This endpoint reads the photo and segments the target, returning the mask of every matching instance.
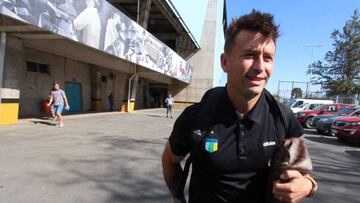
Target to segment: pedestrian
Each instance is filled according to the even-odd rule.
[[[64,125],[63,121],[62,112],[65,106],[65,109],[69,110],[70,106],[68,105],[68,101],[64,91],[60,89],[59,83],[55,83],[57,82],[53,83],[53,89],[50,94],[50,100],[48,104],[49,107],[53,102],[55,114],[56,115],[56,119],[58,122],[57,127],[63,127]]]
[[[114,100],[113,92],[112,91],[108,97],[109,105],[109,111],[112,111],[113,110]]]
[[[189,197],[189,203],[202,202],[245,202],[258,203],[265,202],[268,163],[274,152],[280,145],[282,141],[279,135],[281,131],[286,138],[303,136],[303,129],[289,108],[279,103],[264,89],[272,73],[276,47],[276,40],[279,36],[278,29],[271,14],[253,11],[249,14],[233,19],[226,32],[224,51],[220,59],[223,70],[227,73],[227,83],[225,87],[213,88],[206,93],[200,102],[185,109],[176,121],[162,156],[163,173],[165,181],[175,202],[186,202],[185,197],[180,197],[177,193],[183,172],[180,163],[189,152],[192,159],[192,172],[190,180]],[[282,181],[273,182],[272,195],[281,202],[296,202],[314,193],[317,187],[315,180],[308,174],[303,174],[295,170],[288,170],[280,175]],[[283,131],[278,130],[274,119],[279,117],[279,112],[274,109],[275,104],[284,111],[282,118],[286,119],[288,125],[283,125]]]
[[[166,116],[168,119],[168,115],[170,111],[171,120],[173,117],[172,108],[174,103],[174,99],[172,98],[171,94],[169,94],[165,101],[166,105],[167,103],[167,109]]]
[[[51,92],[55,90],[53,87],[48,95],[48,100],[49,98],[48,103],[49,105],[50,103],[49,107],[50,105],[51,117],[52,115],[51,120],[54,120],[52,121],[56,120],[55,110],[54,105],[54,101],[52,101],[52,103],[49,102],[51,97]]]

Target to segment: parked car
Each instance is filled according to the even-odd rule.
[[[331,129],[330,129],[333,122],[337,119],[342,116],[359,116],[360,114],[360,107],[346,107],[348,108],[344,108],[334,114],[322,115],[315,116],[312,120],[312,126],[314,126],[319,133],[324,134],[324,133],[331,134]]]
[[[290,109],[295,113],[300,112],[298,111],[311,110],[319,106],[325,105],[322,103],[305,103],[297,107],[293,108]]]
[[[293,109],[291,108],[296,108],[306,103],[311,104],[319,103],[324,104],[331,104],[335,103],[331,100],[312,99],[296,99],[294,100],[290,100],[289,105],[290,108]]]
[[[333,114],[339,111],[343,108],[345,107],[352,106],[351,104],[335,103],[337,104],[327,104],[316,108],[312,110],[309,110],[301,111],[295,114],[295,116],[300,123],[306,128],[312,128],[311,124],[312,122],[313,117],[314,117],[318,115],[329,114]]]
[[[331,127],[331,131],[333,135],[334,135],[340,140],[349,142],[358,145],[360,145],[360,117],[358,116],[347,116],[345,117],[341,117],[335,120]]]

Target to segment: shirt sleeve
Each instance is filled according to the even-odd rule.
[[[303,135],[304,134],[304,130],[302,126],[298,120],[296,119],[294,114],[291,109],[287,106],[283,104],[280,104],[282,108],[283,109],[285,114],[288,121],[288,125],[286,131],[286,138],[295,137],[299,137]]]
[[[62,89],[61,92],[60,92],[62,97],[64,98],[65,97],[65,93]]]
[[[172,153],[176,155],[177,156],[184,156],[189,153],[191,148],[190,145],[191,127],[186,123],[190,123],[189,122],[187,114],[188,112],[185,110],[179,117],[176,121],[173,128],[172,132],[169,138],[169,142]]]

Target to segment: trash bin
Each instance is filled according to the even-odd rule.
[[[43,112],[47,113],[51,113],[51,107],[46,105],[49,103],[49,100],[43,100],[42,105]]]

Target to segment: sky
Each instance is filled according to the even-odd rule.
[[[332,41],[330,34],[336,29],[341,30],[345,23],[351,16],[356,8],[360,9],[360,0],[303,0],[299,1],[279,0],[227,0],[228,22],[230,22],[233,17],[237,17],[248,13],[255,9],[263,12],[267,12],[274,15],[276,23],[280,25],[280,31],[281,35],[277,42],[275,65],[272,77],[266,88],[272,92],[277,92],[279,80],[284,81],[290,81],[309,82],[309,77],[306,73],[307,67],[312,61],[319,60],[323,61],[326,52],[333,50]],[[280,90],[291,89],[292,83],[280,83]],[[321,45],[321,47],[306,47],[303,45]],[[304,89],[306,85],[300,83],[296,85]],[[309,90],[316,90],[320,87],[311,86]]]
[[[280,31],[281,35],[277,42],[277,49],[273,74],[266,88],[272,92],[277,92],[279,80],[286,81],[309,82],[309,77],[306,73],[307,67],[312,61],[324,59],[325,54],[333,49],[330,34],[336,29],[341,30],[345,23],[351,16],[356,8],[360,9],[360,0],[303,0],[299,1],[281,0],[226,0],[228,23],[233,18],[249,13],[253,9],[274,14],[276,23],[280,25]],[[208,0],[171,0],[174,4],[197,41],[200,42],[203,21]],[[287,90],[291,91],[292,83],[280,83],[280,90]],[[294,87],[301,87],[305,92],[306,84],[295,83]],[[226,75],[218,71],[222,75],[221,83],[226,84]],[[310,86],[310,91],[320,89],[320,87]],[[321,45],[321,47],[306,47],[303,45]],[[214,67],[218,70],[222,67]]]

